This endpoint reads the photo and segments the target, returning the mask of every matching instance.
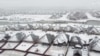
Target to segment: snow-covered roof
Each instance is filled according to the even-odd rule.
[[[82,41],[80,37],[78,36],[72,36],[70,42],[78,44],[82,44]]]
[[[60,33],[57,35],[55,40],[54,41],[55,44],[64,43],[66,43],[67,44],[69,40],[69,35],[61,32],[62,33]]]
[[[8,40],[11,41],[19,41],[23,40],[26,36],[26,34],[22,32],[17,32],[15,35],[11,36],[12,37]]]
[[[89,46],[91,50],[100,51],[100,38],[96,37],[94,38],[90,41],[90,46]]]
[[[40,42],[45,43],[51,43],[55,38],[55,36],[51,34],[45,34],[41,40],[40,38]]]
[[[23,41],[34,41],[35,42],[39,40],[39,36],[34,34],[28,34],[30,35],[26,37]]]

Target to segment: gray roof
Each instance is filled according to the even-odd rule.
[[[70,35],[66,34],[65,33],[67,40],[68,38],[68,42],[69,40]]]
[[[17,27],[19,28],[16,30],[23,30],[24,28],[24,26],[18,24]]]
[[[32,38],[33,41],[38,41],[39,40],[39,36],[32,34],[30,34]]]
[[[81,40],[80,37],[77,36],[72,36],[70,42],[75,42],[76,43],[82,44],[82,42]],[[75,39],[75,38],[77,38]],[[76,40],[77,39],[77,41]],[[74,41],[75,40],[75,41]],[[75,41],[76,41],[76,42]]]
[[[24,37],[25,39],[26,35],[27,34],[20,32],[18,33],[16,33],[16,37],[19,41],[23,40]]]
[[[100,39],[100,38],[96,37],[95,38],[91,40],[90,44],[90,48],[92,48],[98,45],[96,44],[99,43]]]
[[[29,29],[33,29],[33,27],[30,23],[29,25],[28,23]]]
[[[50,43],[55,39],[54,35],[48,34],[46,34],[46,36],[48,40],[49,44]]]
[[[59,41],[57,39],[61,40],[62,42],[63,43],[68,43],[69,39],[69,35],[64,33],[59,33],[56,37],[55,42],[56,40],[59,44]],[[62,41],[62,40],[63,40],[64,41]],[[60,43],[61,43],[61,42],[60,41]]]
[[[5,34],[4,38],[2,39],[4,40],[8,40],[12,37],[8,34]]]

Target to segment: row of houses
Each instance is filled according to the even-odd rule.
[[[91,34],[100,35],[100,27],[99,26],[97,27],[90,25],[92,26],[85,25],[79,24],[81,25],[72,25],[66,24],[62,25],[58,24],[17,24],[13,25],[8,25],[2,26],[0,27],[0,31],[8,31],[12,30],[13,31],[26,30],[37,30],[50,31],[61,31],[75,33],[84,33]]]
[[[59,34],[61,35],[58,34],[57,36],[49,33],[45,33],[40,36],[39,37],[39,32],[37,36],[35,33],[29,32],[30,33],[18,32],[17,30],[17,33],[13,34],[15,32],[10,33],[12,32],[8,33],[5,33],[1,34],[1,38],[0,41],[7,41],[5,40],[10,41],[19,41],[17,42],[24,41],[35,42],[46,43],[50,44],[55,38],[57,38],[54,42],[57,44],[66,42],[67,44],[68,40],[69,36],[68,36],[63,33]],[[43,32],[42,31],[42,33],[43,33]],[[63,37],[62,38],[62,36],[63,36]],[[40,39],[40,40],[39,41],[39,39]],[[60,39],[61,39],[61,40],[60,41]]]

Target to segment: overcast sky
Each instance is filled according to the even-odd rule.
[[[46,7],[44,8],[49,7],[58,7],[71,8],[100,8],[100,0],[0,0],[0,8],[7,8],[20,7],[34,7],[32,8],[37,7]]]

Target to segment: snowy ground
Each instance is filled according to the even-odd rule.
[[[100,56],[100,52],[96,52],[90,51],[89,54],[89,56]]]
[[[33,45],[33,43],[29,43],[23,42],[17,47],[16,48],[17,50],[21,50],[25,51]]]
[[[19,43],[9,43],[9,42],[3,46],[2,49],[11,49],[15,48],[15,46]]]
[[[30,54],[30,53],[26,56],[40,56],[42,55]]]
[[[5,51],[1,54],[0,55],[1,56],[24,56],[25,54],[26,53],[15,51]]]
[[[40,44],[35,44],[29,51],[31,52],[43,54],[49,46],[47,45],[48,46]]]
[[[71,48],[73,47],[69,47],[68,50],[67,55],[65,56],[73,56],[74,51],[75,50]]]
[[[46,53],[47,55],[56,56],[61,55],[65,55],[65,54],[67,50],[67,46],[54,46],[52,45]]]

